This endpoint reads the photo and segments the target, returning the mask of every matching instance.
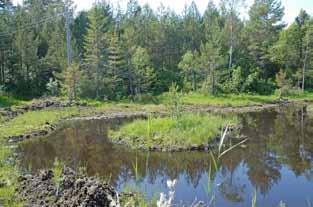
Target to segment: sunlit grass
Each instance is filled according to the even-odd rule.
[[[182,99],[182,103],[186,105],[200,105],[223,106],[234,106],[232,107],[241,106],[252,106],[262,104],[275,103],[279,98],[279,96],[275,94],[271,95],[264,95],[242,94],[232,94],[216,95],[214,96],[209,94],[195,93],[189,93],[183,95]],[[313,92],[307,92],[303,93],[297,92],[299,93],[291,93],[287,96],[285,98],[289,100],[313,100]],[[158,97],[161,103],[165,104],[169,102],[169,93],[165,93]]]
[[[261,104],[275,102],[273,101],[277,100],[277,96],[276,95],[264,96],[258,95],[238,94],[218,95],[214,96],[209,94],[193,93],[183,94],[182,100],[183,104],[190,105],[202,105],[223,106],[244,106]],[[167,93],[166,93],[161,96],[160,95],[160,100],[165,103],[167,102],[169,98]]]
[[[61,119],[66,117],[78,115],[83,114],[90,112],[91,112],[91,109],[86,109],[82,110],[78,108],[74,108],[54,109],[27,112],[7,122],[4,122],[0,124],[0,138],[4,138],[6,137],[18,135],[29,132],[35,130],[39,130],[43,128],[47,122],[53,124],[57,122]]]
[[[8,159],[11,154],[11,149],[5,146],[4,142],[0,142],[0,206],[11,207],[16,207],[21,206],[18,200],[19,199],[15,197],[13,200],[14,193],[15,195],[16,184],[18,175],[16,167],[14,164],[9,162]]]
[[[220,135],[220,130],[227,125],[237,123],[237,117],[230,115],[225,116],[209,114],[205,115],[185,113],[178,120],[170,117],[164,117],[150,118],[147,120],[137,120],[123,126],[117,131],[110,131],[111,138],[115,141],[121,140],[128,145],[135,148],[140,146],[141,147],[148,148],[153,146],[157,146],[162,148],[181,147],[187,147],[204,144]]]

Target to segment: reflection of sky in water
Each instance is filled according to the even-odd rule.
[[[175,204],[180,204],[183,200],[185,204],[189,204],[196,200],[209,203],[214,195],[216,206],[231,207],[251,207],[251,203],[255,190],[251,184],[247,175],[247,168],[241,164],[235,171],[232,176],[232,180],[231,184],[236,186],[227,185],[227,187],[234,188],[238,190],[234,193],[239,193],[242,198],[239,203],[233,200],[226,200],[232,197],[221,193],[222,183],[229,178],[218,173],[216,177],[212,182],[212,190],[210,195],[207,194],[208,173],[202,174],[198,186],[194,186],[188,182],[188,179],[185,173],[180,174],[177,180],[177,184],[175,188]],[[313,182],[307,182],[307,179],[303,176],[296,177],[290,169],[283,167],[281,170],[282,177],[278,184],[273,185],[270,191],[265,196],[260,193],[257,193],[257,202],[258,206],[275,207],[282,201],[290,206],[298,207],[307,206],[307,201],[313,199]],[[118,189],[122,191],[126,187],[131,187],[131,189],[140,189],[140,191],[145,193],[148,198],[153,198],[161,192],[169,193],[166,187],[166,177],[158,177],[152,184],[148,178],[144,178],[138,183],[131,179],[118,185]]]
[[[217,173],[212,172],[212,190],[209,197],[207,192],[209,164],[211,160],[208,153],[179,153],[174,154],[133,152],[126,148],[112,145],[106,141],[108,126],[117,123],[107,123],[103,121],[96,121],[69,123],[46,139],[40,139],[24,143],[19,147],[22,153],[21,164],[26,168],[34,170],[51,167],[55,156],[74,167],[82,163],[86,163],[90,175],[97,174],[105,178],[111,178],[111,182],[120,190],[128,188],[137,189],[145,193],[145,197],[152,198],[158,197],[160,192],[167,192],[166,183],[168,179],[177,179],[175,202],[178,206],[182,200],[186,205],[192,203],[195,199],[209,202],[214,194],[216,206],[228,207],[251,206],[251,201],[256,187],[257,193],[257,206],[276,207],[281,200],[289,206],[306,206],[306,200],[313,200],[313,140],[313,120],[305,115],[305,111],[286,108],[280,109],[280,113],[274,112],[252,113],[240,116],[244,127],[242,133],[248,136],[250,140],[245,148],[237,148],[226,155],[220,162],[221,166]],[[133,167],[137,156],[140,178],[135,182],[133,172]]]

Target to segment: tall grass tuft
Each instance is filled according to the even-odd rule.
[[[59,189],[61,181],[61,178],[63,167],[62,161],[61,163],[58,158],[55,158],[55,160],[53,164],[53,169],[52,169],[54,177],[53,175],[53,181],[57,188],[56,195],[57,197],[59,194]]]
[[[149,114],[147,122],[147,135],[148,139],[151,139],[152,135],[152,116]]]
[[[172,84],[169,90],[169,108],[171,112],[171,115],[173,119],[179,119],[181,117],[182,111],[182,102],[181,97],[182,99],[182,94],[183,93],[179,92],[179,88],[176,83],[172,83]]]

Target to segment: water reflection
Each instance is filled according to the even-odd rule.
[[[220,170],[212,174],[213,186],[212,192],[216,197],[216,206],[250,206],[253,193],[257,191],[258,202],[259,206],[276,206],[281,199],[289,206],[305,206],[306,199],[312,199],[313,179],[312,153],[313,149],[313,119],[308,116],[305,108],[284,107],[272,111],[249,113],[240,116],[243,126],[242,133],[250,138],[246,146],[237,148],[224,156],[221,160]],[[115,126],[122,121],[116,120],[115,122],[99,121],[66,122],[63,127],[49,137],[26,142],[20,145],[21,159],[21,164],[25,169],[36,170],[51,167],[56,156],[74,168],[83,165],[87,167],[88,174],[101,176],[110,179],[113,184],[121,190],[126,186],[135,185],[141,190],[151,196],[160,191],[166,191],[166,179],[177,179],[178,183],[176,187],[176,201],[183,201],[191,204],[195,198],[208,202],[212,198],[207,195],[208,173],[211,160],[209,154],[193,152],[169,154],[160,153],[134,152],[125,147],[113,145],[106,139],[109,128]],[[133,165],[138,160],[139,179],[136,183]]]

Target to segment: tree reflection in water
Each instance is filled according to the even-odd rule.
[[[180,185],[179,181],[185,184],[180,187],[193,189],[200,198],[211,160],[209,153],[191,152],[172,153],[135,152],[126,147],[114,145],[107,140],[108,128],[120,125],[123,120],[110,121],[96,121],[83,121],[67,122],[57,131],[48,137],[24,142],[19,146],[21,165],[26,169],[37,170],[51,167],[56,156],[74,169],[84,164],[89,175],[99,175],[106,178],[110,177],[113,184],[119,186],[129,182],[134,179],[133,164],[137,156],[140,182],[151,185],[160,185],[159,180],[178,179],[178,188]],[[304,108],[284,107],[276,110],[243,114],[239,115],[243,126],[241,133],[250,139],[246,147],[238,147],[224,156],[221,160],[220,170],[214,173],[213,178],[218,179],[220,184],[216,192],[222,196],[223,200],[233,203],[252,202],[247,199],[251,189],[255,189],[265,197],[269,195],[273,187],[282,181],[283,174],[282,168],[286,167],[292,171],[295,177],[305,176],[308,182],[312,181],[313,173],[313,139],[313,120]],[[245,168],[245,175],[234,173]],[[246,176],[248,181],[241,180]],[[187,199],[183,195],[181,199]]]

